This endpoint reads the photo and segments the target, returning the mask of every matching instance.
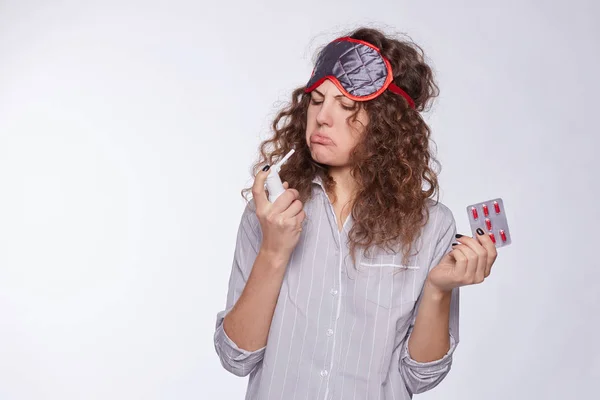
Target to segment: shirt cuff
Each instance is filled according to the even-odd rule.
[[[225,350],[223,355],[233,362],[240,362],[252,359],[260,359],[266,348],[266,346],[263,347],[254,351],[250,351],[239,348],[235,342],[228,336],[223,328],[223,323],[217,329],[215,335],[217,339],[215,342],[220,349]]]
[[[457,345],[456,341],[451,333],[449,333],[450,347],[448,351],[442,358],[428,362],[419,362],[411,358],[408,349],[408,343],[410,335],[406,339],[402,349],[401,359],[404,364],[414,369],[431,371],[439,368],[443,368],[447,366],[452,360],[452,355],[455,350]]]

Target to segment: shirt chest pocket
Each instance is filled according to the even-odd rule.
[[[370,258],[361,258],[357,264],[357,268],[352,274],[356,280],[356,289],[358,294],[375,304],[387,309],[400,307],[408,309],[412,308],[412,304],[416,302],[420,293],[422,285],[422,268],[418,265],[401,263],[401,254],[389,254],[382,251]]]

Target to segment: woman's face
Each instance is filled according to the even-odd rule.
[[[350,122],[346,119],[353,113],[354,101],[344,96],[336,86],[328,79],[310,93],[311,98],[307,114],[307,121],[306,140],[313,159],[320,163],[335,167],[349,166],[349,155],[359,141],[364,129],[368,122],[368,117],[365,110],[361,109],[355,122]]]

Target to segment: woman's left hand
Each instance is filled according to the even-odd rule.
[[[479,227],[476,238],[467,236],[457,235],[458,244],[453,246],[453,250],[446,254],[441,260],[438,265],[430,270],[427,280],[427,284],[443,293],[448,293],[453,289],[458,287],[482,283],[490,274],[492,266],[497,257],[497,250],[489,235],[484,233]]]

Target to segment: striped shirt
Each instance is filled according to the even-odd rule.
[[[272,320],[266,346],[253,352],[239,348],[223,331],[223,320],[241,295],[260,247],[262,235],[253,200],[248,203],[242,215],[238,231],[225,309],[217,314],[214,344],[223,368],[238,376],[250,375],[245,400],[309,400],[352,399],[397,400],[410,399],[414,393],[420,393],[436,387],[450,370],[454,351],[458,343],[459,295],[458,287],[452,293],[449,331],[450,349],[441,359],[424,363],[411,359],[407,345],[415,320],[424,283],[428,273],[452,247],[456,230],[453,214],[443,203],[428,200],[430,218],[416,244],[418,251],[405,265],[401,263],[401,255],[378,247],[369,254],[357,250],[357,264],[353,263],[349,253],[348,234],[352,224],[351,214],[344,223],[343,230],[339,231],[335,213],[319,177],[313,180],[313,196],[303,204],[307,216],[301,236],[287,266]]]

